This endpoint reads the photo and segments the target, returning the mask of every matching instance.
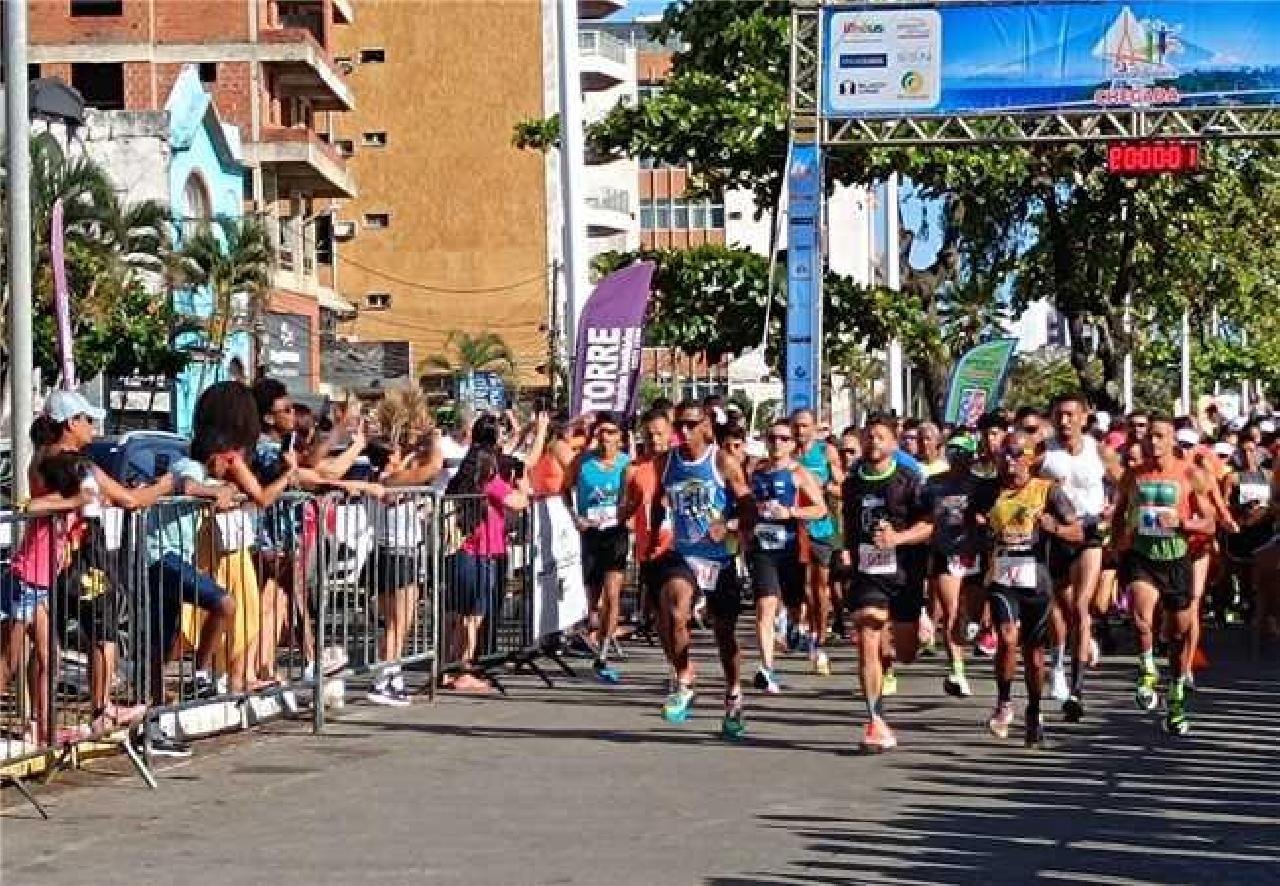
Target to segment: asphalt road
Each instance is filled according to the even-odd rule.
[[[851,649],[837,650],[833,678],[807,677],[796,659],[783,666],[790,690],[776,698],[749,697],[749,740],[736,746],[716,738],[719,690],[703,637],[700,641],[706,677],[692,720],[677,728],[657,717],[663,671],[657,650],[633,646],[618,688],[565,680],[552,690],[521,676],[506,699],[449,698],[401,711],[355,704],[319,739],[290,724],[248,739],[199,746],[195,758],[162,772],[156,793],[128,774],[75,774],[61,787],[43,792],[53,819],[44,823],[7,791],[0,843],[3,886],[318,884],[659,884],[1029,883],[1280,883],[1280,667],[1246,665],[1220,642],[1194,702],[1194,735],[1174,742],[1161,734],[1154,717],[1131,709],[1129,661],[1109,661],[1093,676],[1090,717],[1075,727],[1049,716],[1051,747],[1038,753],[988,738],[982,728],[994,690],[987,664],[970,668],[978,697],[962,702],[942,697],[937,661],[902,669],[902,693],[886,705],[902,747],[878,758],[856,755]]]

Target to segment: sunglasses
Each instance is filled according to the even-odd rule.
[[[602,434],[615,435],[621,433],[619,428],[612,426],[603,426],[596,429],[596,434]]]
[[[705,419],[703,418],[696,419],[679,419],[674,422],[674,427],[681,430],[690,430],[698,427],[702,425]]]
[[[1033,424],[1029,425],[1025,424],[1021,426],[1022,433],[1033,434],[1039,433],[1040,429],[1038,425]]]
[[[794,439],[791,435],[777,434],[770,434],[766,436],[769,442],[789,442]]]

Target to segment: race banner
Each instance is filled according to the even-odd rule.
[[[973,348],[960,358],[953,370],[945,410],[944,421],[958,426],[975,427],[984,415],[998,407],[1009,367],[1018,343],[1017,338],[1002,338],[986,342]]]
[[[572,408],[575,415],[591,412],[612,411],[624,417],[633,416],[636,407],[643,341],[643,327],[654,269],[653,262],[640,262],[612,273],[600,281],[584,307],[579,323]]]
[[[558,633],[564,633],[587,619],[588,607],[583,580],[580,543],[581,537],[563,498],[557,496],[536,501],[533,510],[533,546],[535,592],[533,596],[533,622],[534,639],[539,641]]]
[[[65,390],[74,390],[76,386],[74,359],[74,341],[72,336],[70,316],[70,296],[66,278],[65,252],[64,208],[62,198],[54,201],[51,214],[50,249],[54,283],[54,308],[57,340],[62,378],[61,385]]]

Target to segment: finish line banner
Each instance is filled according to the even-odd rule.
[[[1016,2],[873,10],[827,10],[824,25],[823,115],[833,119],[891,114],[936,115],[990,112],[1049,112],[1065,110],[1185,109],[1228,105],[1263,106],[1280,104],[1280,0],[1166,0],[1162,2]]]
[[[1018,342],[1017,338],[1003,338],[984,343],[969,350],[957,363],[952,373],[943,421],[957,426],[976,427],[985,414],[998,407],[1008,370]]]
[[[625,418],[632,416],[636,406],[643,345],[643,327],[655,265],[651,262],[640,262],[607,275],[596,287],[583,309],[579,323],[572,405],[573,413],[612,411]]]

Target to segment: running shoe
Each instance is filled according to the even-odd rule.
[[[1028,713],[1026,717],[1024,740],[1024,746],[1029,749],[1044,749],[1044,737],[1043,716],[1038,712],[1034,714]]]
[[[1178,691],[1176,687],[1169,693],[1166,723],[1166,728],[1170,735],[1184,736],[1190,733],[1190,724],[1187,713],[1187,707],[1185,693]]]
[[[593,669],[596,679],[602,683],[613,685],[620,683],[621,679],[620,671],[610,666],[606,662],[598,661],[593,664]]]
[[[776,695],[781,693],[781,687],[772,670],[762,667],[757,670],[753,681],[755,688],[769,695]]]
[[[1014,719],[1013,708],[1011,702],[998,703],[987,723],[988,728],[992,735],[1001,739],[1007,739],[1010,727]]]
[[[1059,667],[1051,669],[1050,688],[1049,695],[1054,701],[1065,702],[1070,696],[1070,688],[1063,668]]]
[[[994,658],[998,648],[998,641],[994,632],[989,630],[981,632],[978,637],[975,646],[977,654],[986,658]]]
[[[745,737],[746,729],[743,713],[743,701],[740,693],[725,700],[725,712],[721,726],[722,737],[734,741],[741,740]]]
[[[1143,711],[1152,711],[1158,706],[1158,696],[1156,690],[1158,683],[1158,673],[1142,671],[1139,676],[1134,698],[1136,707]]]
[[[898,694],[898,679],[895,672],[891,669],[886,669],[883,674],[881,696],[892,696]]]
[[[972,691],[965,675],[961,674],[948,674],[944,679],[944,690],[947,695],[960,698],[966,698],[972,696]]]
[[[366,695],[366,699],[371,703],[387,706],[400,707],[407,707],[410,703],[407,694],[396,690],[389,682],[374,685]]]
[[[886,722],[880,719],[872,719],[866,726],[860,744],[863,753],[879,753],[894,749],[897,745],[896,738]]]
[[[815,674],[822,676],[831,676],[831,669],[829,659],[826,653],[821,650],[817,650],[811,658],[811,665]]]
[[[1078,723],[1083,719],[1085,711],[1084,705],[1081,696],[1072,693],[1069,698],[1063,703],[1062,709],[1064,718],[1067,722],[1074,723]]]
[[[671,693],[667,698],[662,708],[662,718],[670,723],[677,724],[685,722],[688,718],[694,695],[693,689],[685,687],[679,687],[676,691]]]

